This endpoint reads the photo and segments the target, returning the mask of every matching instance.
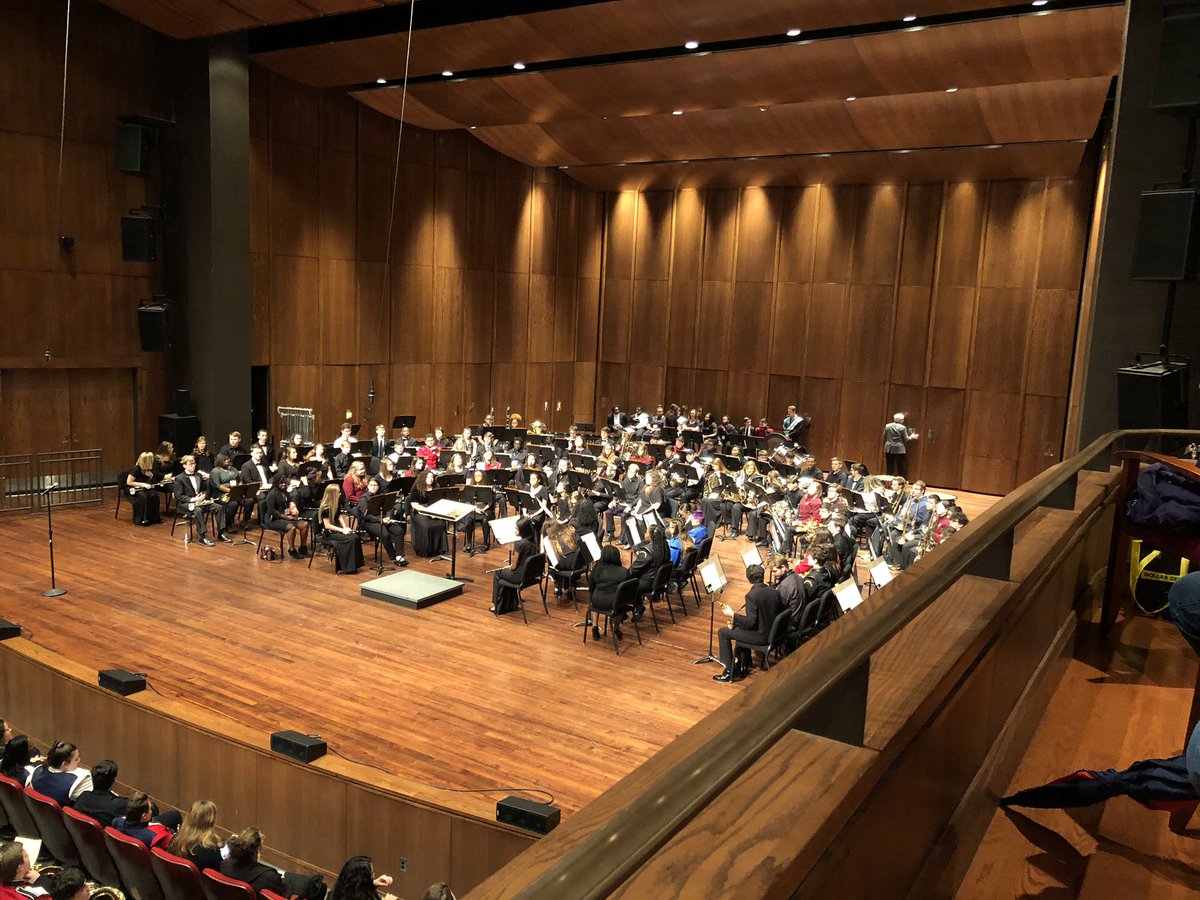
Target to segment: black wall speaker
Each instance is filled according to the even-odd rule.
[[[1158,281],[1195,281],[1197,274],[1197,260],[1200,243],[1197,234],[1200,215],[1200,196],[1197,191],[1189,189],[1143,191],[1134,249],[1133,278],[1137,280]]]
[[[193,416],[193,411],[190,390],[186,389],[177,389],[175,392],[175,410],[176,415],[183,417]]]
[[[1188,387],[1190,380],[1190,364],[1173,359],[1168,362],[1157,362],[1120,368],[1117,373],[1118,429],[1139,429],[1188,428]]]
[[[98,682],[101,687],[123,696],[127,696],[144,690],[146,686],[146,680],[144,676],[138,675],[119,669],[111,669],[98,672]]]
[[[543,834],[548,833],[560,823],[561,810],[553,805],[538,803],[514,796],[509,796],[497,802],[496,820]]]
[[[118,121],[115,150],[115,168],[120,172],[144,177],[149,174],[150,156],[154,133],[152,129],[143,125]]]
[[[138,320],[141,349],[145,352],[165,352],[169,347],[169,321],[166,307],[156,305],[138,307]]]
[[[1165,112],[1188,116],[1200,116],[1200,51],[1200,15],[1177,15],[1163,18],[1160,52],[1151,108]]]
[[[122,257],[124,261],[150,262],[157,260],[157,219],[143,214],[125,214],[121,219]]]
[[[303,762],[311,762],[325,755],[327,748],[327,743],[318,737],[307,735],[294,731],[282,731],[271,734],[270,746],[272,751],[283,754]]]

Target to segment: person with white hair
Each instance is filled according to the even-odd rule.
[[[883,432],[884,450],[887,473],[893,475],[906,476],[907,442],[919,439],[918,433],[905,425],[905,413],[897,412],[893,417],[893,421],[885,425]]]

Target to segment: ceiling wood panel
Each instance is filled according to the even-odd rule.
[[[767,47],[701,56],[693,55],[607,65],[410,85],[405,115],[411,123],[442,129],[448,119],[462,126],[531,123],[588,118],[641,116],[708,109],[772,107],[794,103],[920,93],[1030,82],[1111,76],[1119,67],[1124,16],[1116,7],[1065,11],[1048,16],[1007,19],[863,37]],[[348,50],[335,81],[312,81],[306,66],[283,72],[304,82],[330,85],[374,82],[379,70],[362,68]],[[355,96],[398,118],[403,90],[390,87],[356,92]],[[254,58],[275,69],[270,57]],[[310,54],[312,47],[290,53]]]

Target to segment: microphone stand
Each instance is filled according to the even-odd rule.
[[[52,518],[52,497],[57,483],[47,487],[43,492],[46,497],[49,554],[51,581],[51,588],[42,592],[42,596],[52,598],[67,594],[67,589],[56,587]]]
[[[710,591],[708,594],[710,605],[710,625],[708,651],[707,655],[693,661],[693,665],[703,664],[708,662],[721,663],[720,659],[713,654],[714,616],[715,618],[715,601],[714,596]],[[723,594],[723,589],[716,593]]]

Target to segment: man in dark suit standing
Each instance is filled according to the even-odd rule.
[[[730,618],[730,625],[719,629],[718,636],[720,660],[724,667],[723,673],[713,676],[715,681],[731,682],[739,679],[734,670],[734,641],[758,644],[766,644],[773,621],[783,609],[781,596],[777,590],[764,584],[764,568],[760,565],[752,565],[747,570],[747,577],[751,584],[745,603],[745,613],[736,613],[726,604],[722,605],[723,613]]]
[[[904,477],[906,472],[907,442],[919,439],[919,434],[906,426],[904,413],[896,413],[893,417],[893,421],[885,425],[883,435],[885,457],[888,474]]]

